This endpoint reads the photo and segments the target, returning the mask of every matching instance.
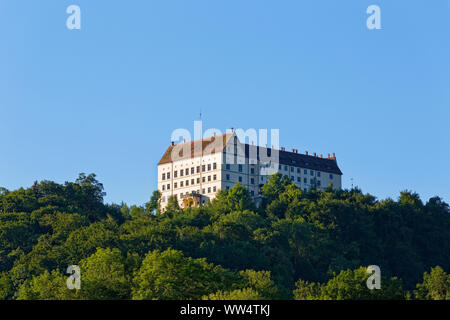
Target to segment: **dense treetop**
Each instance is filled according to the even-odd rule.
[[[436,196],[425,203],[413,192],[403,190],[397,200],[380,200],[357,189],[336,191],[331,189],[304,192],[282,176],[274,175],[262,189],[263,197],[261,207],[255,207],[246,188],[239,184],[229,191],[219,191],[215,200],[202,207],[182,210],[172,198],[166,213],[159,214],[160,193],[156,190],[144,206],[120,204],[105,204],[103,187],[94,174],[81,174],[76,180],[62,185],[49,181],[36,182],[31,188],[9,191],[0,187],[0,299],[406,299],[450,299],[450,276],[444,270],[450,270],[450,212],[448,204]],[[382,276],[381,290],[368,290],[365,283],[368,275],[365,268],[370,265],[379,265]],[[69,290],[66,285],[68,265],[79,265],[81,270],[81,290]]]

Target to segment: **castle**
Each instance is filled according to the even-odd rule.
[[[163,212],[170,196],[175,196],[182,208],[190,206],[200,206],[213,199],[218,191],[231,189],[238,181],[248,189],[253,200],[258,204],[261,199],[261,187],[268,182],[269,176],[277,172],[291,179],[294,184],[305,191],[311,188],[325,189],[331,184],[334,189],[341,189],[341,181],[342,173],[337,164],[335,154],[326,158],[317,155],[300,154],[295,148],[288,152],[283,148],[277,149],[257,146],[240,142],[235,132],[228,133],[194,141],[176,144],[172,142],[158,163],[158,189],[161,193],[161,208]]]

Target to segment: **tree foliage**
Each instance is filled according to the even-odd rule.
[[[57,183],[50,181],[35,182],[31,187],[14,190],[0,189],[0,299],[310,299],[402,299],[406,296],[419,299],[448,299],[450,260],[450,212],[448,204],[436,196],[425,202],[414,192],[402,191],[397,200],[390,199],[380,200],[359,190],[311,190],[306,192],[298,188],[287,178],[276,174],[262,188],[262,202],[258,208],[254,204],[247,189],[238,183],[230,190],[219,191],[215,199],[202,207],[181,209],[173,198],[163,214],[160,209],[161,192],[155,191],[145,205],[104,204],[104,188],[94,174],[81,174],[74,182]],[[383,276],[381,290],[369,291],[365,285],[366,273],[362,266],[379,265]],[[69,290],[66,285],[68,265],[79,265],[82,273],[81,290]]]

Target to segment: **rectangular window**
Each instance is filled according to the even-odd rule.
[[[312,179],[310,179],[310,183],[311,185],[314,184],[314,180]]]
[[[304,178],[304,182],[306,185],[307,182],[307,178]]]
[[[167,175],[167,179],[170,179],[170,172],[168,172]]]
[[[254,178],[251,178],[251,184],[254,184]]]
[[[208,177],[208,181],[211,181],[211,176],[209,175]]]
[[[208,193],[211,193],[211,187],[208,187]]]
[[[162,180],[165,180],[165,176],[166,176],[164,172],[162,175]]]
[[[317,182],[318,186],[321,186],[321,181],[319,179]]]
[[[243,177],[239,176],[239,182],[242,182],[242,178]]]
[[[202,172],[205,172],[206,170],[206,166],[204,165],[202,165]]]
[[[189,180],[186,180],[185,185],[188,186],[189,186]]]
[[[175,190],[177,187],[177,183],[175,181],[174,186]]]
[[[201,183],[200,182],[200,178],[197,178],[197,184]]]
[[[333,179],[333,174],[328,175],[330,176],[330,179]]]
[[[184,171],[182,168],[180,171],[180,177],[184,176]]]
[[[196,168],[196,172],[199,173],[200,173],[200,166],[197,166]]]
[[[217,189],[215,185],[213,188],[213,192],[216,192]]]
[[[279,164],[279,170],[283,169],[282,168],[281,164]]]
[[[194,185],[195,184],[195,180],[193,179],[191,179],[191,185]]]
[[[181,181],[180,182],[180,187],[183,187],[183,183],[185,182]]]
[[[238,167],[238,171],[241,172],[243,171],[243,167],[242,164],[239,164]]]
[[[217,163],[213,163],[213,170],[216,170],[217,168]]]
[[[195,173],[195,169],[193,166],[191,169],[191,174],[194,174]]]
[[[305,176],[307,174],[307,170],[305,168],[304,172]]]
[[[174,171],[174,178],[177,178],[177,175],[178,171]]]
[[[230,175],[228,174],[226,174],[226,180],[229,181],[230,179]]]
[[[230,164],[226,164],[226,169],[229,170],[230,170]]]
[[[285,165],[284,168],[285,171],[288,171],[288,166]]]
[[[205,176],[202,177],[202,181],[204,184],[205,180]]]
[[[167,190],[170,190],[170,184],[167,184]]]
[[[314,176],[314,171],[310,170],[310,175],[313,176]]]
[[[204,195],[205,193],[205,189],[203,187],[202,192]]]
[[[297,182],[301,182],[301,178],[299,177],[297,177]]]
[[[317,172],[317,176],[320,177],[320,172]]]
[[[294,172],[294,167],[291,167],[290,170],[292,172]]]
[[[300,174],[301,172],[300,173],[300,168],[297,168],[297,173]]]
[[[165,191],[165,185],[162,185],[162,191]]]
[[[208,166],[208,171],[212,170],[211,169],[211,164],[206,165]]]
[[[291,176],[291,180],[294,181],[294,176]]]
[[[185,170],[185,174],[186,176],[189,175],[189,170],[187,167]]]
[[[217,180],[217,175],[213,175],[213,180]]]
[[[252,190],[251,192],[251,196],[254,196],[254,191]]]
[[[251,174],[254,174],[255,170],[254,168],[251,168]]]

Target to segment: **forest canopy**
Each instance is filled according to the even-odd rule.
[[[396,200],[390,199],[381,200],[356,188],[351,190],[312,190],[305,192],[277,173],[262,188],[262,205],[256,208],[246,187],[238,183],[229,191],[219,191],[215,199],[202,207],[181,209],[172,198],[166,212],[159,212],[160,193],[156,190],[145,205],[104,204],[104,186],[92,175],[80,174],[76,181],[60,184],[50,181],[35,182],[31,187],[11,191],[0,187],[0,299],[210,299],[214,300],[305,299],[450,299],[450,243],[450,206],[438,197],[430,198],[425,204],[415,192],[403,191]],[[365,284],[369,275],[365,269],[370,265],[379,265],[382,278],[381,289],[369,290]],[[66,271],[69,265],[79,265],[81,272],[81,290],[69,290],[66,283],[68,275]]]

